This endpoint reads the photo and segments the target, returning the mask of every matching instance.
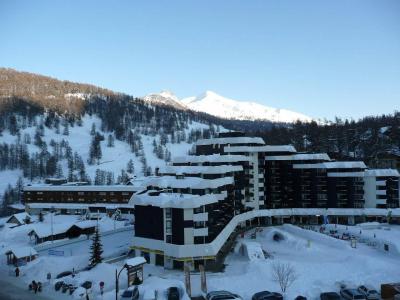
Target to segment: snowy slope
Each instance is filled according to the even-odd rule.
[[[134,174],[137,176],[143,176],[141,158],[132,153],[129,146],[126,142],[115,139],[115,147],[107,147],[107,140],[101,141],[102,158],[98,164],[90,165],[87,163],[89,156],[89,151],[92,138],[90,131],[93,123],[97,130],[106,137],[109,133],[101,131],[101,120],[96,116],[90,116],[86,114],[82,119],[82,126],[69,126],[69,135],[57,134],[54,129],[44,128],[44,135],[43,140],[49,145],[51,140],[60,143],[63,139],[67,141],[74,152],[78,152],[85,164],[86,172],[93,182],[97,169],[114,173],[114,179],[116,180],[122,169],[126,169],[128,161],[132,158],[134,165]],[[164,160],[157,158],[153,151],[153,140],[160,141],[160,135],[150,136],[142,134],[143,151],[145,155],[147,163],[153,170],[157,167],[163,167],[166,163]],[[18,177],[22,175],[22,170],[5,170],[0,172],[0,203],[3,194],[8,184],[14,186]],[[187,142],[175,143],[171,143],[167,142],[166,147],[171,153],[171,157],[186,155],[193,145]],[[33,139],[36,127],[29,127],[20,130],[20,135],[23,136],[27,133],[32,137],[32,143],[27,145],[30,153],[34,153],[39,152],[40,148],[33,144]],[[0,143],[4,143],[11,144],[16,142],[17,137],[10,134],[8,130],[4,130],[0,139]],[[185,130],[187,135],[192,129],[208,129],[209,125],[196,122],[191,122]],[[68,171],[67,160],[65,158],[60,162],[63,170],[63,176],[68,177]],[[25,178],[23,183],[28,184],[29,180]],[[49,152],[53,149],[49,146]]]
[[[206,92],[196,97],[191,97],[180,100],[188,107],[193,110],[207,113],[221,118],[243,120],[266,120],[274,122],[286,122],[291,123],[299,120],[308,122],[312,121],[312,118],[302,114],[288,110],[269,107],[253,102],[244,102],[226,98],[211,91],[206,91]]]

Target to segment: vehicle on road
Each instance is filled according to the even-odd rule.
[[[123,300],[138,300],[139,298],[139,291],[137,286],[132,286],[134,287],[130,287],[124,291],[121,295],[120,299]]]
[[[362,285],[358,287],[358,291],[364,295],[365,295],[368,300],[377,300],[381,298],[381,297],[377,290],[376,290],[371,287],[363,285]]]
[[[57,281],[54,285],[55,291],[59,291],[64,283],[63,281]]]
[[[178,300],[180,299],[180,295],[179,290],[177,287],[169,287],[167,291],[167,299],[170,300]]]
[[[242,299],[239,295],[232,293],[231,292],[222,290],[223,291],[215,291],[209,292],[206,296],[206,300],[242,300]]]
[[[340,295],[345,299],[350,300],[366,300],[366,296],[358,291],[357,289],[345,288],[340,291]]]
[[[320,300],[341,300],[341,296],[338,293],[334,292],[325,292],[320,294]]]
[[[56,276],[56,280],[57,279],[68,276],[72,275],[72,272],[70,271],[65,271],[60,273]]]
[[[283,296],[280,293],[267,291],[262,291],[257,293],[252,296],[252,300],[283,300]]]

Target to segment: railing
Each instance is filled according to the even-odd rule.
[[[223,245],[238,225],[247,221],[260,217],[272,217],[295,216],[317,216],[321,215],[325,216],[387,216],[390,210],[392,213],[392,217],[400,217],[400,209],[392,209],[358,208],[353,209],[341,208],[330,208],[326,209],[322,208],[290,208],[286,209],[274,209],[254,210],[234,216],[231,220],[211,243],[203,244],[178,245],[166,243],[163,241],[137,237],[133,237],[133,246],[162,251],[167,256],[178,258],[195,257],[216,256]]]

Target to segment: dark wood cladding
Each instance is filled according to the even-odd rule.
[[[124,204],[128,203],[134,191],[113,191],[109,190],[105,191],[83,191],[76,190],[72,191],[24,191],[23,200],[24,198],[25,203],[92,203],[113,203]]]
[[[158,207],[149,206],[145,206],[135,205],[135,236],[139,237],[152,239],[159,240],[164,240],[164,226],[163,209]]]

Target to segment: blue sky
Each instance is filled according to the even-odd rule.
[[[252,100],[266,105],[294,110],[311,116],[331,119],[335,116],[358,118],[365,115],[389,113],[400,109],[400,1],[394,0],[277,1],[214,1],[72,1],[0,1],[0,65],[74,81],[91,83],[137,96],[168,89],[176,93],[180,98],[199,94],[206,90],[212,90],[224,96],[240,100]]]

